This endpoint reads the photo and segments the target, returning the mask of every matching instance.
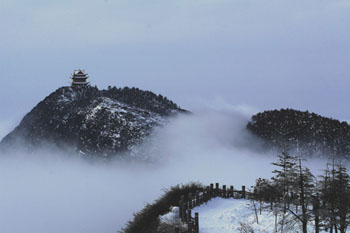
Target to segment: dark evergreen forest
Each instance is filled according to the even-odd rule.
[[[263,139],[265,147],[277,149],[281,151],[286,148],[288,148],[292,151],[304,156],[332,157],[334,156],[340,158],[350,158],[350,125],[346,122],[324,117],[314,113],[299,111],[291,109],[283,109],[279,110],[267,111],[254,115],[246,128],[255,135],[262,139]]]

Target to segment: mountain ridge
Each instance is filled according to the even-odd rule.
[[[59,88],[41,101],[27,114],[24,117],[18,126],[14,130],[4,137],[0,143],[0,147],[5,148],[15,147],[19,144],[24,146],[28,149],[35,149],[49,143],[61,148],[69,148],[82,154],[101,155],[104,157],[109,157],[120,152],[131,150],[133,146],[139,143],[150,134],[151,129],[155,126],[163,123],[167,117],[180,113],[188,112],[179,107],[174,103],[161,95],[157,95],[149,91],[144,91],[137,88],[132,88],[126,87],[122,88],[110,87],[106,90],[100,90],[96,87],[88,86],[80,86],[76,87],[63,87]]]

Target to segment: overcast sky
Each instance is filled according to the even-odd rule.
[[[100,88],[111,86],[133,86],[163,94],[184,108],[195,110],[204,106],[244,106],[258,111],[286,107],[308,110],[339,119],[350,119],[349,97],[350,83],[350,1],[346,0],[209,0],[64,0],[57,1],[36,0],[0,0],[0,109],[0,123],[3,131],[11,128],[33,107],[51,92],[62,86],[69,85],[69,76],[73,69],[85,69],[90,75],[90,82]]]

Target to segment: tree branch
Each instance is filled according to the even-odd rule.
[[[289,208],[286,209],[295,216],[299,221],[303,222],[303,220],[295,213]]]

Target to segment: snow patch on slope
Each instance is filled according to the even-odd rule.
[[[199,229],[201,233],[236,233],[243,232],[266,233],[275,232],[275,217],[274,212],[269,209],[267,204],[263,204],[262,214],[260,214],[258,210],[258,218],[259,223],[257,225],[255,213],[252,201],[243,199],[230,199],[214,198],[207,203],[193,209],[191,213],[199,212]],[[296,233],[297,232],[302,232],[299,224],[297,223],[290,226],[285,226],[284,232]],[[308,227],[308,232],[314,232],[314,226],[311,221]],[[256,203],[257,211],[259,208],[259,203]],[[243,231],[242,228],[248,229],[251,231]],[[277,219],[278,221],[282,218],[278,215]],[[290,220],[290,215],[286,217]]]
[[[179,207],[172,207],[170,211],[166,214],[162,215],[159,217],[160,221],[160,222],[165,223],[170,223],[174,222],[178,219],[179,213]]]

